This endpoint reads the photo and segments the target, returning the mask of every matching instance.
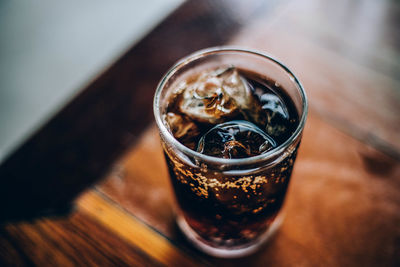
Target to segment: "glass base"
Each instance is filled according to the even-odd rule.
[[[254,241],[248,244],[238,247],[229,248],[223,247],[213,247],[208,244],[188,225],[186,221],[182,215],[177,215],[177,224],[179,228],[186,238],[191,243],[197,248],[202,251],[212,256],[224,258],[236,258],[246,256],[253,253],[258,250],[261,246],[269,240],[279,228],[282,223],[284,215],[283,213],[279,213],[266,232]]]

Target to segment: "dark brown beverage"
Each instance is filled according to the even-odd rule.
[[[202,154],[214,157],[229,159],[249,158],[263,154],[280,146],[292,136],[299,124],[299,115],[292,101],[278,83],[267,77],[231,66],[206,70],[189,76],[172,90],[163,119],[174,137],[185,146]],[[186,164],[171,155],[165,154],[177,200],[187,224],[208,246],[229,249],[248,245],[261,237],[270,227],[282,205],[290,177],[298,146],[298,143],[288,155],[267,169],[256,165],[249,175],[248,169],[252,166],[246,166],[247,173],[242,174],[240,166],[233,170],[225,171],[212,171],[213,166],[206,166],[199,171],[198,163]]]

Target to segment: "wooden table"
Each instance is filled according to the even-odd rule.
[[[87,265],[112,266],[189,266],[196,265],[247,266],[400,266],[400,3],[393,1],[323,1],[311,0],[289,1],[190,0],[185,3],[106,71],[0,166],[0,260],[0,266],[83,266]],[[285,62],[301,80],[309,96],[310,107],[308,119],[285,205],[286,219],[275,237],[256,254],[241,259],[229,260],[213,258],[196,251],[184,240],[175,226],[173,213],[174,201],[152,113],[152,99],[157,82],[168,68],[178,59],[198,49],[223,44],[239,45],[257,49],[273,55]]]

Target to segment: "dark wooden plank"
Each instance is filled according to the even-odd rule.
[[[0,266],[32,266],[34,265],[32,261],[22,252],[18,245],[12,242],[9,237],[7,233],[2,229],[0,231]]]
[[[4,262],[4,266],[117,266],[159,266],[160,263],[144,254],[140,249],[127,243],[122,239],[90,217],[80,212],[78,212],[68,218],[62,219],[50,219],[42,220],[32,223],[22,223],[3,226],[0,233],[0,254],[1,258],[0,262]]]
[[[246,5],[240,4],[240,11],[235,6],[240,1],[189,1],[184,4],[151,33],[134,47],[89,86],[0,166],[0,221],[21,219],[52,213],[56,210],[60,212],[68,211],[70,201],[80,192],[103,175],[113,161],[134,142],[144,127],[152,118],[152,99],[155,88],[162,75],[176,60],[193,51],[202,48],[226,43],[245,21],[250,20],[261,6],[265,11],[271,5],[258,0],[249,1]]]

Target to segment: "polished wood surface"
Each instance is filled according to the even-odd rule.
[[[245,263],[251,263],[255,266],[267,262],[274,266],[292,266],[298,264],[308,266],[352,266],[356,264],[374,266],[380,263],[388,265],[394,264],[399,251],[400,201],[399,187],[400,183],[400,166],[399,162],[341,132],[324,121],[311,110],[304,134],[297,161],[295,165],[284,209],[286,218],[278,234],[270,244],[256,255],[239,260],[217,260],[225,265],[240,266]],[[138,145],[132,149],[103,183],[96,188],[135,215],[184,248],[189,247],[176,231],[172,209],[174,200],[172,195],[162,151],[158,144],[158,135],[156,127],[152,126],[143,135]]]
[[[69,215],[36,219],[30,222],[6,223],[0,228],[0,266],[83,266],[159,266],[267,266],[400,266],[400,61],[399,3],[388,1],[322,1],[312,0],[290,1],[222,1],[188,1],[134,47],[13,156],[0,169],[2,201],[2,220],[29,217],[57,210],[68,210],[68,203],[89,184],[103,176],[102,181],[81,194]],[[271,241],[254,255],[234,260],[218,259],[202,254],[188,244],[177,230],[174,220],[174,200],[156,128],[152,120],[151,102],[155,87],[163,72],[177,59],[197,49],[220,44],[231,44],[255,48],[273,55],[286,63],[301,80],[309,96],[310,111],[284,208],[286,216],[283,225]],[[66,127],[71,129],[71,135],[56,137]],[[43,197],[37,201],[30,198],[39,196]]]
[[[354,137],[382,150],[400,160],[400,60],[392,60],[395,58],[399,59],[400,35],[399,27],[394,28],[395,10],[399,13],[400,4],[387,1],[362,1],[358,6],[352,1],[336,1],[325,5],[317,0],[294,1],[278,10],[274,20],[263,17],[251,23],[237,34],[229,43],[233,44],[247,46],[265,51],[280,59],[292,69],[306,88],[311,107],[332,124]]]

